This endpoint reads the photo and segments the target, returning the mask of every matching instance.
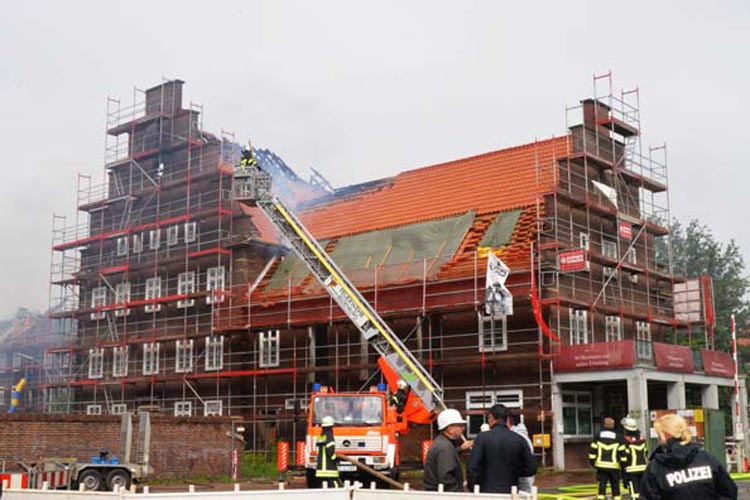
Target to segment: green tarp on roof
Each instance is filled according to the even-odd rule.
[[[479,245],[481,247],[487,247],[498,248],[502,246],[510,244],[515,227],[522,210],[515,210],[499,213],[487,230],[482,240]]]

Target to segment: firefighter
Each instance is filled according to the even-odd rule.
[[[397,412],[399,414],[403,413],[405,408],[406,403],[408,398],[409,390],[408,386],[405,381],[399,379],[397,383],[397,389],[396,393],[391,396],[389,401],[391,405],[396,406]]]
[[[621,422],[624,430],[623,437],[623,444],[624,448],[621,453],[621,463],[623,478],[623,483],[630,493],[631,500],[635,500],[640,498],[639,491],[640,482],[647,465],[647,443],[639,431],[636,420],[628,415]]]
[[[248,141],[248,148],[242,151],[240,165],[240,169],[243,174],[247,174],[250,170],[258,165],[257,159],[255,157],[253,148],[251,143]]]
[[[324,482],[329,486],[339,486],[339,474],[335,449],[335,443],[333,431],[334,421],[333,416],[324,416],[321,422],[322,431],[316,440],[316,445],[318,457],[315,476],[320,482],[322,487]]]
[[[589,462],[597,470],[597,478],[599,485],[597,500],[605,500],[607,483],[609,482],[614,500],[621,500],[620,491],[620,457],[624,448],[621,437],[614,429],[615,423],[612,418],[604,418],[604,428],[598,432],[591,444],[589,455]]]

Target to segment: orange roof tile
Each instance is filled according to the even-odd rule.
[[[245,203],[240,202],[239,206],[243,213],[245,215],[249,216],[253,225],[258,233],[251,235],[256,239],[266,243],[275,244],[280,243],[280,235],[277,229],[259,207],[255,206],[250,206]]]
[[[553,181],[552,159],[564,156],[567,151],[567,137],[560,137],[404,172],[396,176],[389,182],[369,191],[301,211],[300,215],[304,223],[317,238],[322,239],[348,235],[445,217],[474,210],[480,215],[527,207],[536,203],[538,194],[551,191]],[[541,165],[538,176],[536,164]]]

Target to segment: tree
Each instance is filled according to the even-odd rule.
[[[746,274],[744,261],[739,248],[734,239],[726,244],[717,241],[709,228],[696,220],[692,220],[685,228],[676,220],[671,227],[673,265],[675,274],[691,278],[695,278],[707,274],[712,277],[716,320],[715,336],[716,348],[722,350],[729,350],[731,343],[730,315],[735,314],[738,332],[750,332],[750,303],[747,298],[750,291],[750,277]]]

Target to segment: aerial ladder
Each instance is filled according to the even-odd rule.
[[[275,226],[294,252],[335,301],[368,342],[380,356],[378,364],[392,392],[398,395],[399,381],[405,382],[408,387],[398,407],[398,418],[391,418],[391,410],[385,410],[386,417],[379,422],[383,436],[390,437],[389,451],[381,450],[383,457],[349,455],[352,462],[363,463],[397,478],[398,460],[398,436],[408,431],[408,423],[425,424],[431,422],[435,415],[446,408],[443,390],[427,370],[415,357],[356,288],[290,208],[272,190],[271,168],[264,169],[264,157],[255,155],[251,146],[243,150],[240,167],[234,172],[233,195],[234,200],[259,207]],[[367,433],[342,421],[337,436],[337,455],[345,457],[347,452],[347,443],[356,442],[359,449],[366,448],[365,437],[357,438],[363,434],[372,435],[373,424]],[[308,425],[306,464],[309,473],[315,467],[311,451],[316,425],[314,405],[331,403],[335,396],[330,399],[313,394]],[[368,422],[362,421],[360,425],[365,426]]]

